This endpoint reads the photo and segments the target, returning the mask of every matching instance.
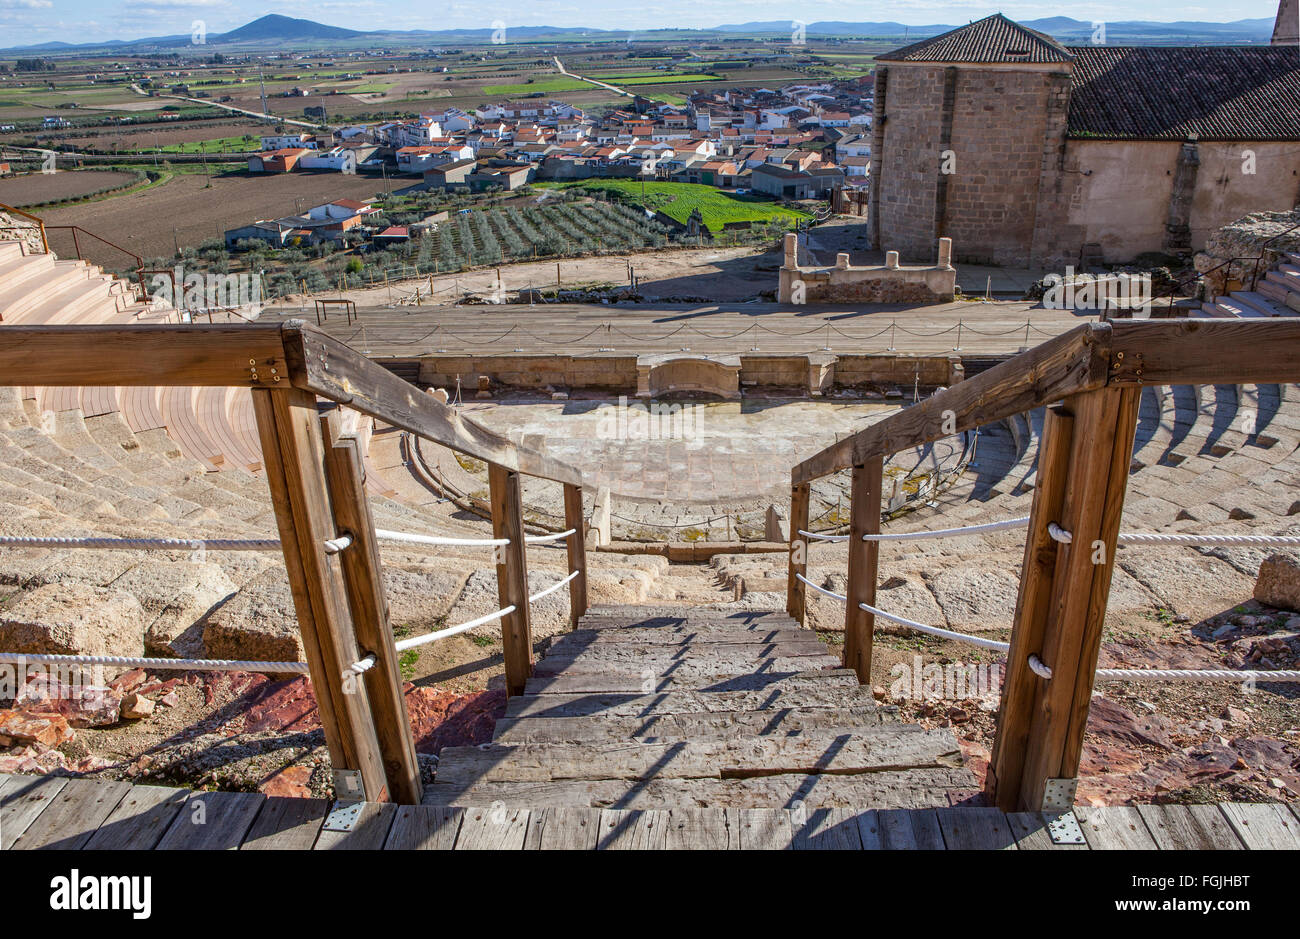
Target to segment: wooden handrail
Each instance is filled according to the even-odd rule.
[[[862,534],[878,531],[880,460],[901,450],[1056,402],[1046,419],[994,747],[985,784],[986,794],[1004,810],[1040,811],[1068,804],[1079,769],[1135,435],[1142,385],[1274,383],[1300,379],[1300,320],[1192,320],[1116,321],[1083,325],[929,398],[821,451],[792,470],[787,610],[802,622],[808,545],[797,532],[807,527],[810,482],[822,476],[851,467],[853,479],[843,665],[856,669],[860,683],[870,683],[873,622],[858,603],[872,603],[879,576],[876,543],[863,543]],[[1063,545],[1049,535],[1053,523],[1072,533],[1072,542]],[[1031,656],[1050,665],[1050,681],[1031,668]]]
[[[540,451],[516,445],[400,378],[348,346],[300,320],[236,325],[160,325],[16,326],[0,329],[0,384],[62,386],[228,386],[281,390],[290,387],[308,391],[477,459],[528,475],[578,486],[583,482],[581,471]]]
[[[1300,377],[1300,319],[1255,320],[1189,319],[1181,320],[1124,320],[1084,324],[938,393],[818,452],[792,469],[792,484],[797,486],[865,462],[1049,404],[1069,396],[1112,385],[1135,384],[1139,385],[1286,382]]]
[[[796,486],[851,467],[864,465],[869,458],[888,456],[899,451],[989,423],[1052,402],[1072,393],[1098,388],[1106,384],[1112,323],[1091,323],[1080,326],[936,394],[830,446],[793,467],[792,484]]]

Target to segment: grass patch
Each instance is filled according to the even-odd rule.
[[[786,207],[759,197],[737,195],[703,184],[663,182],[646,182],[630,179],[592,179],[561,183],[539,183],[534,185],[566,189],[573,188],[612,193],[622,201],[659,211],[679,222],[685,223],[693,211],[698,208],[706,226],[712,232],[721,231],[726,224],[739,222],[766,223],[781,219],[791,225],[800,220],[811,217],[808,213]]]

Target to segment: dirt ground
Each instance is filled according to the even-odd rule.
[[[752,247],[728,248],[677,249],[642,252],[630,255],[641,295],[649,299],[664,300],[681,297],[719,301],[752,300],[758,291],[776,287],[779,256],[775,251],[758,252]],[[627,259],[622,255],[506,264],[500,267],[500,284],[507,293],[531,287],[548,290],[554,288],[558,279],[564,288],[606,284],[627,284]],[[468,272],[411,279],[371,288],[330,292],[329,296],[350,298],[362,307],[413,302],[417,286],[423,303],[428,301],[431,282],[435,302],[446,303],[466,294],[490,295],[498,286],[498,268],[485,268]],[[311,309],[310,298],[291,296],[267,305],[274,310]]]
[[[172,257],[176,243],[189,246],[211,237],[223,237],[225,230],[260,220],[288,215],[339,198],[368,198],[383,190],[383,180],[360,175],[296,173],[256,177],[241,172],[212,176],[210,188],[203,173],[179,173],[165,183],[143,191],[90,203],[50,210],[42,215],[48,225],[78,225],[109,238],[145,257]]]
[[[77,170],[52,173],[34,173],[0,180],[0,202],[19,207],[34,205],[55,200],[73,198],[86,195],[113,186],[125,186],[136,180],[133,173],[110,170]],[[56,214],[56,210],[44,214],[47,223],[59,224],[51,222],[51,217]]]
[[[95,136],[70,137],[59,141],[80,148],[111,151],[115,143],[124,151],[161,147],[182,143],[245,135],[258,136],[267,132],[267,124],[245,120],[209,121],[167,122],[106,128],[100,128]]]

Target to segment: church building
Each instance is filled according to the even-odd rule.
[[[1201,249],[1208,235],[1230,221],[1257,210],[1289,210],[1300,203],[1300,0],[1282,0],[1270,46],[1065,46],[998,14],[877,57],[870,226],[876,248],[899,251],[906,261],[933,262],[939,237],[951,237],[956,261],[1045,268],[1088,262],[1126,263],[1147,252],[1178,254]]]

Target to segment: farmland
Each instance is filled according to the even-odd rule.
[[[62,171],[48,174],[38,173],[25,176],[0,179],[0,202],[19,207],[28,207],[66,200],[81,198],[126,187],[143,181],[143,174],[125,171],[92,170]]]
[[[788,226],[811,215],[755,196],[737,195],[702,184],[642,181],[631,179],[593,179],[579,181],[538,185],[558,188],[610,193],[621,201],[659,211],[679,222],[685,223],[693,211],[698,208],[706,226],[713,232],[721,231],[727,224],[746,222],[760,224],[779,222]]]

